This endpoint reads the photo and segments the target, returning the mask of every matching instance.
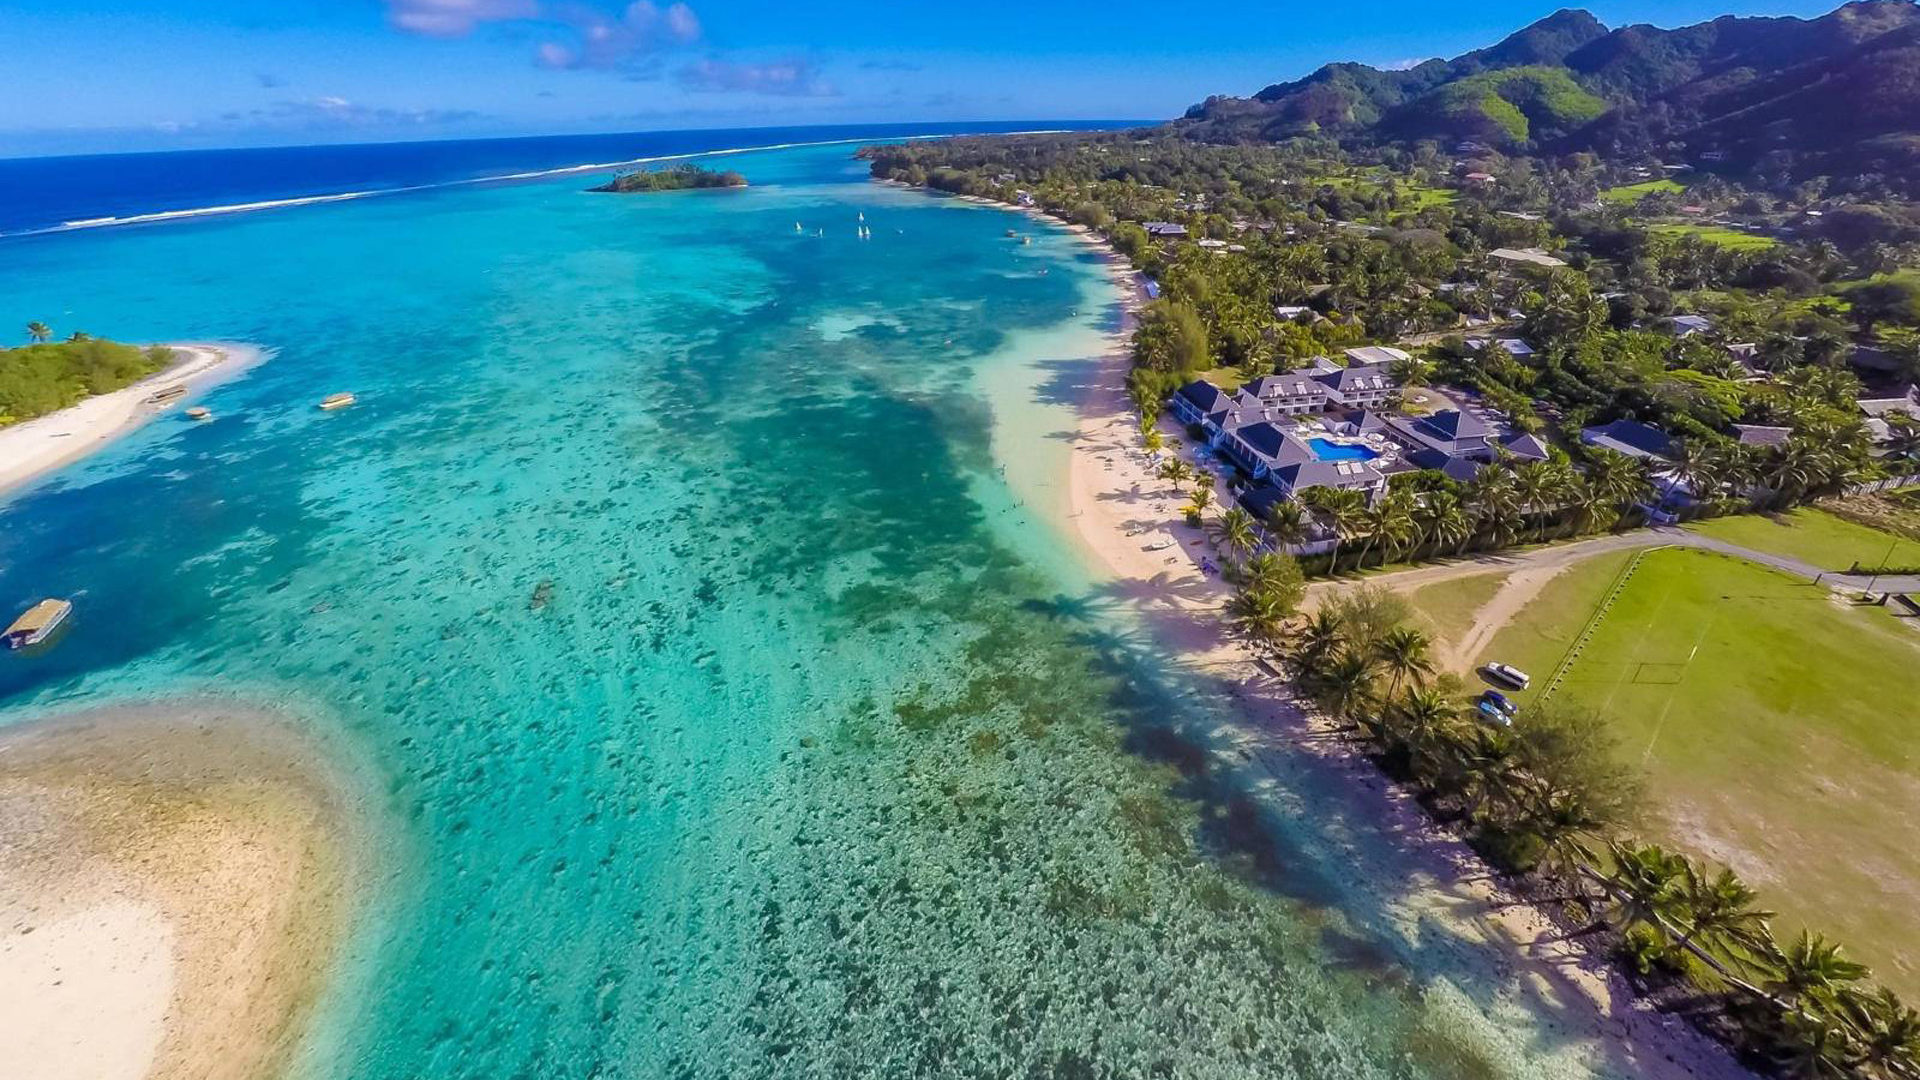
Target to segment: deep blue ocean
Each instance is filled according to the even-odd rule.
[[[729,155],[750,189],[621,196],[586,192],[598,173],[446,187],[447,181],[681,152],[926,133],[818,128],[0,163],[6,219],[18,228],[380,187],[415,190],[348,201],[0,238],[0,328],[34,320],[126,341],[251,341],[270,357],[202,396],[210,422],[172,414],[0,503],[0,615],[52,594],[74,599],[73,627],[51,653],[0,657],[0,726],[100,704],[213,698],[263,708],[348,746],[378,774],[365,799],[380,871],[297,1054],[296,1075],[327,1080],[979,1077],[1560,1080],[1637,1072],[1554,1020],[1557,989],[1506,977],[1504,945],[1428,906],[1393,836],[1235,745],[1224,690],[1188,676],[1135,615],[1136,594],[1087,565],[1056,506],[1077,436],[1078,404],[1118,323],[1120,298],[1097,251],[1029,216],[872,182],[847,143]],[[315,402],[340,390],[359,404],[324,414]]]
[[[454,183],[587,165],[603,165],[712,151],[846,140],[876,141],[917,136],[1040,130],[1085,130],[1116,127],[1118,123],[1030,121],[789,127],[724,130],[694,130],[513,138],[12,159],[0,159],[0,235],[117,218]]]

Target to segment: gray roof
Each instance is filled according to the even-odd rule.
[[[1310,370],[1297,370],[1261,377],[1246,384],[1243,390],[1263,399],[1286,397],[1324,397],[1326,392],[1324,385],[1315,380],[1316,373]]]
[[[1759,446],[1774,446],[1786,443],[1791,435],[1792,429],[1788,427],[1734,424],[1734,428],[1741,444]]]
[[[1602,426],[1583,429],[1581,438],[1587,443],[1635,457],[1664,457],[1670,452],[1672,440],[1665,432],[1646,424],[1630,420],[1621,419]]]
[[[1263,420],[1236,428],[1232,433],[1271,466],[1293,462],[1315,460],[1311,449],[1277,425]]]
[[[1518,458],[1529,460],[1547,460],[1550,455],[1547,447],[1542,440],[1531,434],[1523,432],[1514,432],[1499,440],[1507,452]]]
[[[1397,388],[1385,364],[1364,364],[1321,373],[1315,376],[1318,380],[1342,393],[1358,391]]]
[[[1308,460],[1289,463],[1273,469],[1274,480],[1288,488],[1298,490],[1316,487],[1349,487],[1372,486],[1383,481],[1383,475],[1369,463],[1349,461],[1323,461],[1309,456]]]
[[[1203,413],[1210,413],[1220,408],[1227,400],[1227,395],[1222,389],[1206,380],[1195,380],[1180,388],[1176,393],[1191,403]]]

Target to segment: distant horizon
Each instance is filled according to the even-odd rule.
[[[857,128],[963,128],[974,124],[986,129],[1017,125],[1017,130],[985,130],[981,133],[1002,135],[1051,130],[1099,131],[1122,130],[1164,124],[1175,118],[1090,118],[1048,117],[950,120],[891,120],[770,124],[724,124],[603,131],[562,131],[520,134],[374,138],[356,140],[94,151],[75,153],[15,154],[0,152],[0,163],[13,162],[260,152],[407,146],[414,145],[493,143],[730,132],[797,131]],[[732,147],[688,153],[694,156],[728,152]],[[938,137],[961,137],[965,131],[932,132]],[[905,132],[881,137],[906,137]]]
[[[1019,23],[845,0],[823,0],[802,10],[739,0],[365,0],[353,3],[151,0],[115,12],[89,0],[0,0],[0,33],[17,46],[10,59],[11,91],[0,103],[0,157],[11,159],[199,149],[232,149],[871,123],[1012,121],[1035,116],[1088,121],[1119,115],[1171,119],[1212,94],[1246,95],[1341,60],[1392,69],[1489,45],[1567,5],[1553,0],[1493,0],[1464,11],[1397,4],[1287,7],[1228,2],[1211,11],[1207,32],[1169,33],[1167,16],[1143,0],[1060,0],[1020,12]],[[1834,0],[1608,0],[1581,6],[1609,25],[1687,25],[1723,15],[1815,17],[1837,6]]]

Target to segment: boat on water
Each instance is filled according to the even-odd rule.
[[[347,407],[356,403],[356,396],[349,392],[330,394],[319,402],[318,408],[323,411],[332,411]]]
[[[15,619],[0,638],[8,648],[16,650],[28,648],[46,642],[71,615],[72,606],[69,601],[49,598],[41,600]]]
[[[185,416],[190,419],[200,421],[211,419],[212,415],[209,409],[204,406],[195,406],[188,408],[185,412]]]
[[[1006,230],[1005,235],[1008,238],[1014,238],[1019,235],[1016,229],[1010,228]]]

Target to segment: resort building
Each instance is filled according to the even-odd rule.
[[[1600,426],[1582,429],[1581,441],[1587,445],[1610,450],[1643,460],[1667,461],[1672,450],[1672,438],[1656,427],[1635,421],[1622,419]]]
[[[1182,239],[1188,236],[1188,231],[1186,227],[1178,224],[1165,222],[1146,222],[1143,227],[1149,237],[1156,239]]]
[[[1426,417],[1385,416],[1382,428],[1385,435],[1406,450],[1404,461],[1413,468],[1438,470],[1458,480],[1471,479],[1480,469],[1502,455],[1521,461],[1541,461],[1549,459],[1548,447],[1537,437],[1511,428],[1499,429],[1479,414],[1458,410],[1445,410]]]
[[[1385,477],[1373,463],[1379,452],[1363,445],[1302,434],[1265,420],[1229,430],[1217,445],[1220,452],[1256,482],[1268,482],[1287,495],[1314,487],[1330,487],[1364,491],[1370,495],[1385,489]]]
[[[1734,424],[1734,428],[1738,442],[1742,445],[1764,447],[1776,447],[1786,444],[1789,440],[1792,432],[1792,428],[1775,426]]]

